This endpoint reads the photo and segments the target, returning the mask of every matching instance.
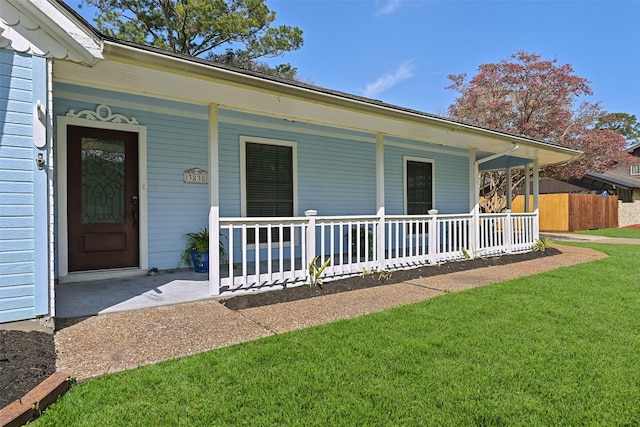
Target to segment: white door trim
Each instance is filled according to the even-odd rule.
[[[104,129],[125,131],[138,134],[138,162],[139,227],[139,267],[122,269],[123,272],[128,271],[135,274],[148,270],[148,212],[147,177],[147,131],[146,126],[139,125],[135,118],[128,119],[124,116],[119,114],[111,114],[111,109],[104,105],[99,105],[95,111],[84,110],[76,114],[74,110],[69,111],[66,116],[57,116],[57,183],[58,195],[57,199],[58,213],[58,222],[57,226],[58,236],[58,280],[70,282],[68,267],[68,228],[67,221],[68,217],[67,172],[67,129],[68,125]],[[105,275],[113,275],[114,269],[87,273],[81,272],[82,277],[91,280],[106,278]],[[106,116],[102,113],[107,112]]]

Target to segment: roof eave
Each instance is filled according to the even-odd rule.
[[[244,86],[276,92],[293,97],[306,99],[317,103],[374,114],[443,129],[450,132],[458,132],[501,140],[509,144],[517,143],[531,148],[554,152],[562,158],[546,165],[562,163],[575,159],[582,153],[579,151],[532,139],[483,128],[459,122],[422,112],[384,103],[380,101],[356,96],[298,82],[287,81],[209,62],[201,59],[183,56],[118,40],[104,40],[104,51],[106,55],[111,54],[135,63],[145,63],[201,75],[211,79],[218,79]]]

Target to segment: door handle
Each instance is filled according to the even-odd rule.
[[[132,207],[131,208],[131,212],[133,220],[133,228],[137,228],[139,209],[138,204],[138,200],[139,200],[137,195],[132,195],[131,198],[131,203]]]

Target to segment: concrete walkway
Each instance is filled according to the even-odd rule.
[[[548,237],[553,240],[561,242],[562,241],[586,242],[612,244],[640,244],[640,239],[632,238],[616,238],[594,235],[568,233],[540,232],[541,237]]]
[[[425,278],[401,283],[237,311],[230,310],[215,300],[209,300],[94,316],[70,325],[56,333],[55,338],[58,355],[57,369],[68,372],[81,381],[112,372],[120,371],[235,344],[271,335],[354,317],[439,296],[452,291],[458,291],[604,258],[606,254],[586,248],[556,245],[563,251],[561,255],[509,265],[483,268],[462,272]]]

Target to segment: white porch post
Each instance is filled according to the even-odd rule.
[[[218,124],[218,108],[217,104],[210,104],[208,117],[209,123],[209,196],[210,201],[209,224],[209,290],[212,295],[220,295],[220,277],[219,246],[220,223],[219,206],[219,177],[218,173],[219,157]],[[231,247],[228,251],[232,251]]]
[[[304,213],[308,220],[307,228],[306,241],[306,263],[311,264],[316,256],[316,228],[315,217],[317,214],[317,210],[306,210]],[[320,260],[321,265],[325,260]]]
[[[479,179],[479,162],[475,160],[476,156],[476,151],[475,149],[471,152],[469,160],[471,173],[470,180],[470,189],[472,193],[471,198],[472,201],[471,212],[473,216],[470,227],[469,234],[470,239],[474,239],[470,242],[473,248],[479,249],[480,244],[480,235],[479,222],[480,218],[479,205],[480,177]]]
[[[381,272],[386,269],[385,240],[385,222],[384,169],[384,135],[381,133],[377,133],[376,138],[376,201],[378,221],[377,234],[377,244],[376,253],[378,268]]]
[[[507,195],[506,209],[511,210],[512,208],[513,193],[512,184],[512,168],[508,167],[506,169],[507,184],[506,187],[506,197]]]
[[[437,219],[438,209],[433,209],[428,211],[429,215],[433,215],[432,216],[429,221],[429,229],[430,231],[428,235],[428,256],[430,264],[435,264],[437,260],[437,256],[440,251],[439,245],[438,244],[441,239],[439,235]]]
[[[504,243],[506,247],[506,253],[512,253],[513,228],[511,212],[512,206],[513,195],[512,182],[512,168],[508,167],[506,169],[506,194],[507,198],[506,205],[506,217],[504,220],[505,222],[503,227],[504,239]]]
[[[506,253],[513,253],[513,221],[511,211],[511,209],[506,209],[506,215],[503,229],[504,235],[504,242],[506,249],[505,248]]]
[[[530,209],[530,194],[531,178],[531,174],[530,165],[528,162],[525,166],[525,172],[524,170],[525,178],[525,189],[524,208],[524,212],[528,213],[528,212],[532,211]]]
[[[536,157],[533,163],[533,210],[535,214],[533,236],[534,241],[539,239],[539,167],[538,158]]]

